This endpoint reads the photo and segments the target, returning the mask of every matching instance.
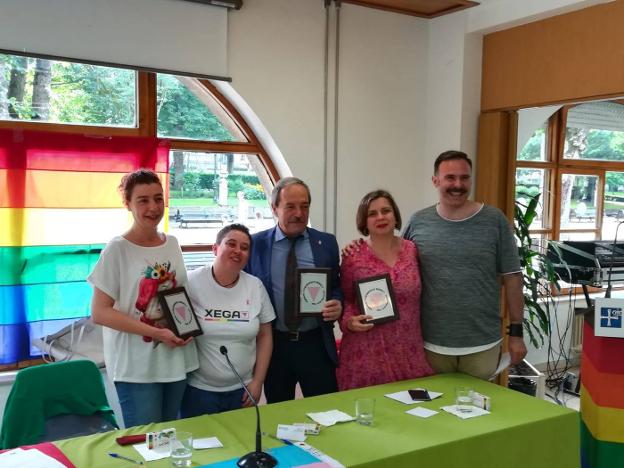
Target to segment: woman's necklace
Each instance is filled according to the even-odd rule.
[[[215,274],[214,271],[214,267],[211,267],[211,270],[212,276],[216,283],[222,287],[227,288],[236,284],[240,277],[240,274],[238,274],[236,278],[231,282],[227,284],[223,284],[217,279]]]

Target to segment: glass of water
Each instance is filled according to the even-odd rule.
[[[375,400],[372,398],[361,398],[356,400],[355,408],[356,410],[356,420],[359,424],[367,426],[371,426],[374,421],[374,416]]]
[[[473,411],[473,400],[472,389],[465,387],[458,387],[455,389],[456,397],[456,406],[458,411],[464,413],[469,413]]]
[[[172,465],[175,467],[190,467],[192,464],[193,442],[193,437],[190,432],[180,431],[176,431],[175,437],[171,438],[170,442],[171,454],[170,456]]]

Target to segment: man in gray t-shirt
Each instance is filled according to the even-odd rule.
[[[513,364],[521,361],[527,353],[522,334],[523,306],[522,279],[517,247],[510,225],[499,209],[468,200],[471,184],[472,163],[465,153],[448,150],[436,159],[432,180],[439,193],[439,203],[414,214],[406,227],[404,237],[413,241],[418,249],[423,289],[421,307],[423,336],[428,359],[437,372],[462,372],[486,379],[492,375],[497,366],[501,350],[500,278],[505,286],[505,297],[510,317],[509,348]]]

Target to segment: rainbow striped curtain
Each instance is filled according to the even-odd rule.
[[[167,188],[168,154],[168,141],[144,137],[101,137],[4,129],[0,130],[0,364],[9,364],[38,355],[39,351],[31,348],[30,341],[56,331],[76,319],[90,315],[91,288],[85,280],[94,266],[101,250],[108,240],[128,229],[131,219],[117,189],[123,174],[139,168],[149,168],[159,173]]]
[[[593,327],[586,320],[584,325],[581,370],[582,383],[581,394],[581,443],[583,468],[607,468],[624,467],[624,339],[618,338],[595,336]]]

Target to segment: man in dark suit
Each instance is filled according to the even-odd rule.
[[[307,227],[311,198],[308,186],[299,178],[287,177],[277,183],[271,195],[271,206],[278,223],[275,227],[252,235],[252,247],[246,271],[261,279],[269,294],[277,316],[273,324],[273,353],[264,385],[265,395],[269,403],[293,399],[298,381],[304,396],[320,395],[337,391],[335,368],[337,364],[337,354],[333,328],[334,322],[340,317],[342,310],[339,276],[339,252],[336,238],[332,235]],[[292,284],[294,266],[303,268],[324,267],[331,269],[329,300],[324,303],[321,317],[308,317],[297,320],[293,318],[293,301],[298,299]]]

